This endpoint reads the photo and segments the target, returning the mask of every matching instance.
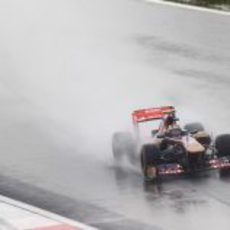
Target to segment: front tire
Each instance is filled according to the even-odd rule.
[[[157,161],[156,160],[160,153],[159,149],[155,146],[150,144],[143,146],[141,152],[141,166],[145,181],[156,181],[159,177],[157,165]]]
[[[215,145],[217,152],[217,156],[219,157],[230,156],[230,134],[221,134],[223,135],[219,135],[216,139],[215,141]]]
[[[217,137],[215,141],[215,146],[217,153],[216,153],[218,157],[228,157],[230,160],[230,134],[222,134]],[[228,168],[222,168],[224,169],[220,169],[220,176],[223,176],[230,175],[230,169]]]

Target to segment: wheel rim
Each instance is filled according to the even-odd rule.
[[[146,169],[146,177],[150,179],[155,179],[157,176],[157,171],[156,167],[151,166],[147,166]]]

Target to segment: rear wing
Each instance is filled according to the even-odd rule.
[[[137,125],[138,123],[152,120],[163,119],[166,114],[170,114],[175,113],[175,108],[172,106],[165,106],[161,107],[151,108],[147,109],[137,110],[132,113],[132,116],[134,124]]]

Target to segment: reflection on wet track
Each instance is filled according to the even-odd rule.
[[[121,169],[116,169],[115,175],[118,180],[117,185],[124,192],[128,186],[130,196],[136,204],[135,207],[138,207],[134,215],[142,215],[142,220],[145,219],[147,223],[152,223],[156,224],[164,229],[184,229],[185,225],[187,229],[198,229],[202,228],[217,229],[228,229],[228,221],[230,196],[227,192],[223,192],[229,190],[229,177],[219,178],[218,172],[209,172],[194,178],[189,177],[171,178],[163,179],[162,183],[154,184],[138,184],[139,178],[137,175],[135,180],[134,176],[127,172]],[[148,211],[148,213],[143,212],[141,208],[143,204]],[[126,198],[126,202],[131,202],[127,196]],[[142,204],[139,203],[141,198]]]

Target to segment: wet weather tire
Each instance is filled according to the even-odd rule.
[[[155,181],[157,180],[159,176],[158,174],[157,161],[157,157],[158,157],[160,153],[159,149],[155,146],[150,144],[143,146],[141,152],[141,166],[145,181]]]
[[[197,122],[193,122],[195,123],[189,123],[184,126],[184,129],[188,131],[190,133],[197,131],[204,131],[204,127],[201,123]]]
[[[230,156],[230,134],[224,134],[219,136],[218,136],[215,141],[215,145],[217,152],[217,156],[219,157]]]
[[[219,136],[218,136],[215,141],[215,147],[217,152],[217,156],[220,157],[230,157],[230,134],[224,134]],[[222,168],[224,169],[220,169],[220,176],[229,176],[230,174],[230,169],[228,168]]]

